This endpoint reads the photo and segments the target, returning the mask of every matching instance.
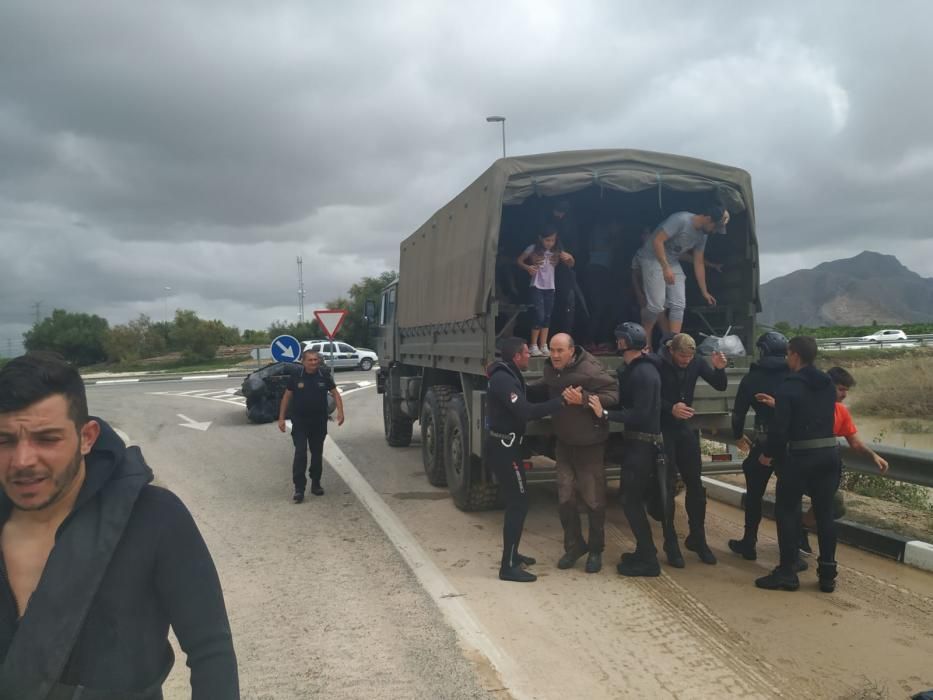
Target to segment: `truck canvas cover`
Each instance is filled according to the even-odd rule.
[[[741,169],[687,157],[636,150],[593,150],[563,152],[499,159],[475,181],[401,243],[398,324],[402,328],[467,321],[484,313],[494,290],[495,270],[502,206],[520,204],[530,197],[551,197],[568,194],[593,186],[630,193],[656,189],[663,210],[664,191],[715,193],[724,206],[733,213],[748,211],[750,241],[755,242],[754,213],[750,175]]]

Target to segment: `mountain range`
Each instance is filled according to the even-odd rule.
[[[795,325],[814,327],[834,325],[892,325],[933,320],[933,279],[923,277],[907,268],[895,256],[865,251],[854,257],[827,262],[810,269],[798,270],[761,285],[760,291],[763,310],[758,316],[759,323],[770,325],[782,321]]]

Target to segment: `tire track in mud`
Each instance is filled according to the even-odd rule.
[[[695,661],[697,668],[713,671],[717,666],[734,677],[735,687],[730,689],[728,697],[762,697],[767,698],[804,697],[807,689],[789,686],[790,679],[750,648],[743,635],[736,631],[662,569],[661,576],[656,578],[636,578],[626,579],[652,600],[663,612],[665,619],[654,623],[661,627],[679,628],[683,631],[671,650],[680,660],[689,663]],[[606,535],[627,551],[634,549],[634,541],[613,524],[606,522]]]

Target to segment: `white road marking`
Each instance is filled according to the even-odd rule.
[[[495,667],[511,696],[517,700],[531,699],[532,693],[525,689],[530,687],[523,673],[513,659],[492,640],[450,582],[424,551],[412,535],[345,455],[332,438],[325,441],[324,456],[329,464],[354,493],[399,552],[423,587],[433,600],[458,635],[464,645],[481,654]]]
[[[230,375],[227,374],[216,374],[212,375],[203,375],[185,376],[181,377],[181,381],[209,380],[215,379],[226,378]]]
[[[137,383],[140,381],[138,378],[126,379],[99,380],[94,383],[97,385],[116,384]]]
[[[201,431],[207,431],[213,421],[198,422],[182,414],[175,414],[186,423],[178,424],[182,427],[190,428]]]

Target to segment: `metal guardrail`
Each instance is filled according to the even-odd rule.
[[[826,350],[859,349],[910,347],[920,347],[933,346],[933,334],[924,334],[922,335],[908,335],[906,339],[890,340],[864,340],[860,338],[816,338],[819,349]]]
[[[889,463],[889,471],[883,476],[898,481],[933,488],[933,452],[898,447],[881,444],[870,444],[871,448]],[[840,452],[847,470],[872,475],[881,475],[870,457],[852,449],[844,439],[839,439]],[[742,473],[741,455],[734,462],[703,462],[702,475],[709,476]],[[734,452],[733,445],[728,445],[730,452]]]

